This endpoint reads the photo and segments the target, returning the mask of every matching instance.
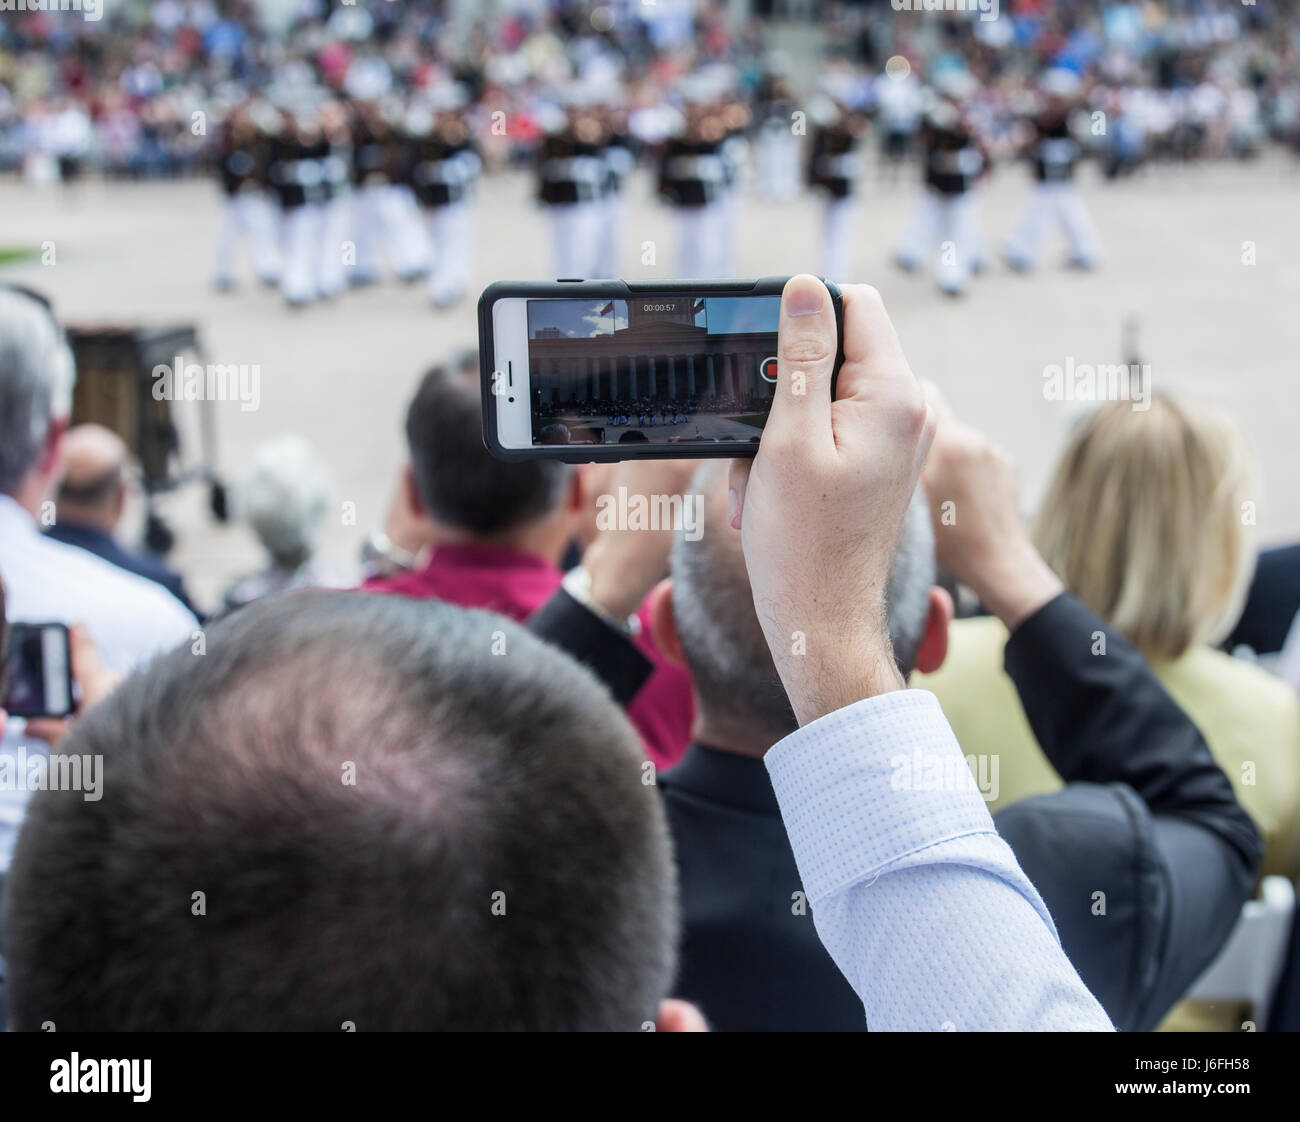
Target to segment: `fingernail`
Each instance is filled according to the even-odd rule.
[[[729,489],[728,496],[728,500],[727,517],[728,523],[734,527],[739,505],[739,497],[736,489]]]
[[[788,316],[799,316],[819,313],[823,305],[823,287],[815,281],[799,281],[788,292],[784,307]]]

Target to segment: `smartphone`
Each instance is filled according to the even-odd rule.
[[[780,300],[787,276],[750,280],[628,282],[621,280],[494,283],[483,292],[478,307],[485,447],[506,460],[549,458],[570,462],[611,461],[638,458],[690,458],[754,456],[774,395]],[[842,298],[837,286],[827,283],[836,313],[838,340],[837,372],[843,357]]]
[[[74,711],[74,704],[68,627],[60,623],[12,623],[10,627],[6,693],[4,707],[9,715],[21,717],[66,717]]]

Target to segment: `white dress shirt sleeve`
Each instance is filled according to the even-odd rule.
[[[908,689],[867,699],[822,717],[777,743],[765,759],[820,937],[863,1003],[868,1027],[873,1030],[1111,1030],[1110,1021],[1061,950],[1050,914],[995,827],[953,733],[932,693]]]

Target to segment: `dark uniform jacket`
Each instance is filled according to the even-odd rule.
[[[726,169],[721,149],[722,141],[675,137],[667,141],[661,158],[658,189],[660,196],[673,205],[685,207],[699,207],[714,201],[722,196],[726,188]]]
[[[601,197],[605,186],[606,165],[601,144],[578,140],[568,129],[559,132],[548,134],[543,138],[538,154],[538,199],[546,205],[564,205],[593,201]]]
[[[858,171],[857,136],[844,121],[819,128],[813,134],[807,177],[810,186],[826,190],[833,198],[843,198],[852,194]]]

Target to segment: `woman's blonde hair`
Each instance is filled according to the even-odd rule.
[[[1255,555],[1246,504],[1253,478],[1252,458],[1238,429],[1220,413],[1155,394],[1147,411],[1135,411],[1127,401],[1107,404],[1086,418],[1072,435],[1045,496],[1033,532],[1039,549],[1070,591],[1130,639],[1149,658],[1176,658],[1195,644],[1222,640],[1239,616]]]

